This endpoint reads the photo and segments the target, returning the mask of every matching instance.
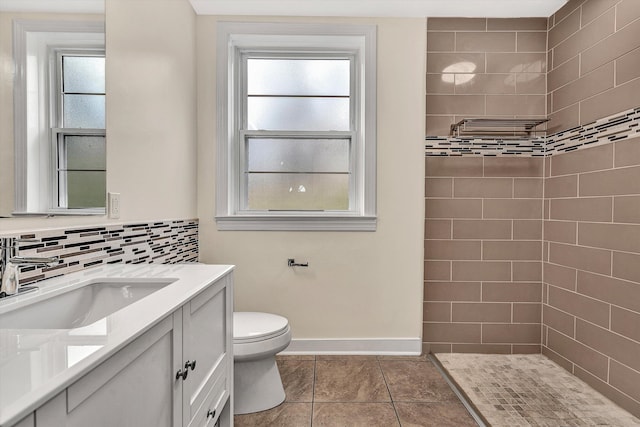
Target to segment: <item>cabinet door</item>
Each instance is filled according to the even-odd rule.
[[[181,364],[182,337],[181,332],[182,314],[180,310],[165,319],[75,383],[67,389],[67,421],[65,425],[69,427],[81,426],[104,427],[146,426],[163,427],[177,426],[181,424],[182,381],[176,381],[176,372]]]
[[[217,379],[228,374],[228,364],[230,359],[228,346],[227,325],[230,306],[230,290],[227,286],[230,279],[226,276],[198,295],[183,307],[183,357],[185,364],[195,362],[195,368],[189,371],[188,377],[183,381],[183,426],[188,426],[194,418],[205,401]]]

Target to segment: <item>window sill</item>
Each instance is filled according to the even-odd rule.
[[[337,216],[333,217],[321,216],[301,216],[297,217],[285,216],[218,216],[216,219],[218,230],[223,231],[340,231],[376,231],[377,223],[377,217],[373,216]]]

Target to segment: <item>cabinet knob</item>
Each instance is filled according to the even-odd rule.
[[[185,366],[184,372],[181,368],[176,374],[176,380],[182,378],[182,380],[186,380],[186,379],[188,375],[188,370]]]
[[[212,417],[210,418],[214,418],[216,414],[216,410],[215,409],[213,410],[209,410],[207,413],[207,418]]]
[[[187,361],[185,364],[185,370],[187,370],[190,368],[192,371],[195,370],[196,364],[196,360],[192,360],[194,361]]]

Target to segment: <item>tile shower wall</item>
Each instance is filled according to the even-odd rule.
[[[547,159],[544,195],[544,250],[543,353],[634,414],[640,415],[640,136],[570,153],[556,154]]]
[[[198,260],[198,220],[194,219],[122,224],[62,229],[53,229],[8,235],[2,237],[16,237],[26,241],[19,243],[19,255],[45,257],[56,256],[61,259],[53,267],[21,267],[21,285],[70,273],[94,266],[115,263],[158,263],[169,264],[181,262],[193,262]]]
[[[427,23],[427,97],[426,136],[445,136],[449,134],[450,125],[466,117],[546,117],[546,50],[547,23],[545,18],[493,19],[488,18],[428,18]]]
[[[543,158],[451,157],[426,157],[425,279],[424,286],[423,342],[424,351],[441,352],[522,353],[540,352],[541,329],[542,267],[542,224]]]
[[[566,5],[549,18],[548,47],[548,107],[550,122],[548,128],[553,133],[585,124],[627,109],[638,107],[637,95],[640,91],[640,0],[570,0]]]

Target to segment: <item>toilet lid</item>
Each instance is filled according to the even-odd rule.
[[[284,317],[274,314],[258,312],[233,312],[233,336],[234,342],[251,342],[261,340],[265,340],[282,334],[288,329],[288,320]]]

